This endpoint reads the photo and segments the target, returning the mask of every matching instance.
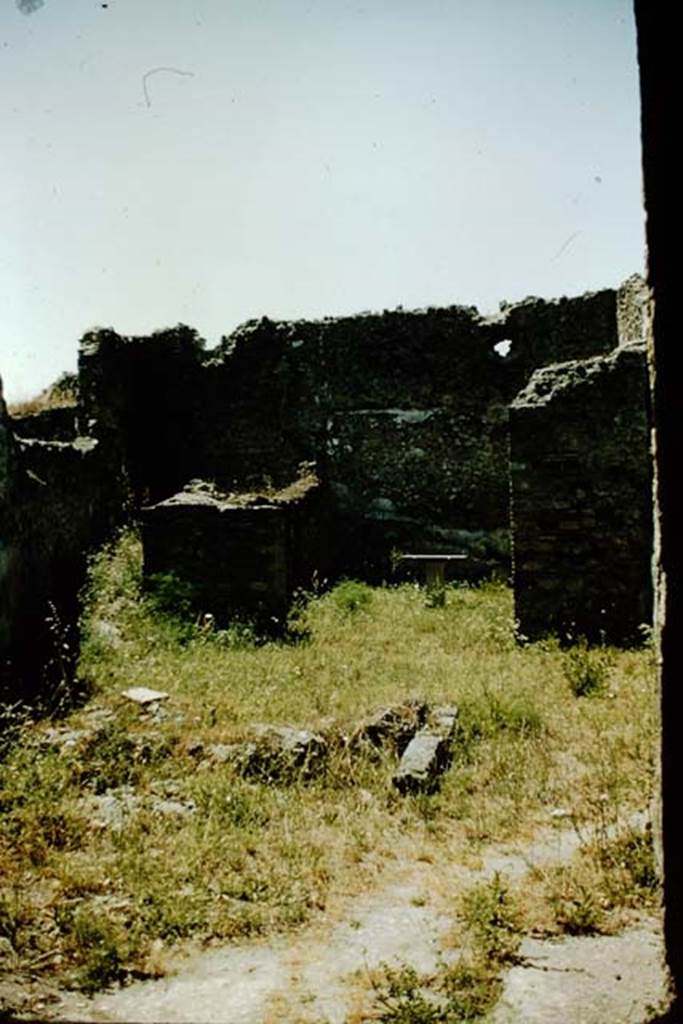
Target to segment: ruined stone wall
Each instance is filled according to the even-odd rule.
[[[143,510],[142,527],[145,578],[152,587],[157,576],[175,577],[190,588],[186,596],[196,615],[212,614],[220,627],[239,617],[255,620],[264,631],[276,633],[283,630],[293,595],[299,587],[309,591],[317,574],[323,574],[330,545],[328,510],[324,488],[312,477],[276,494],[230,496],[198,483],[167,499]]]
[[[629,642],[643,638],[638,629],[652,622],[652,584],[651,579],[652,517],[649,398],[645,349],[643,345],[626,344],[610,354],[539,369],[510,407],[510,422],[513,564],[516,615],[521,635],[534,639],[552,632],[563,638],[584,636],[593,641]]]
[[[117,447],[126,466],[131,486],[139,502],[169,496],[193,475],[199,446],[192,431],[199,417],[204,396],[200,382],[202,343],[192,329],[182,326],[139,338],[123,337],[110,330],[90,332],[82,339],[79,354],[79,432],[105,440],[109,447]]]
[[[232,572],[243,594],[259,582],[278,596],[310,583],[313,570],[331,578],[344,573],[377,580],[391,576],[391,551],[464,551],[472,576],[509,571],[508,405],[539,366],[615,351],[621,333],[630,342],[643,331],[639,283],[633,280],[623,289],[552,301],[530,298],[485,319],[472,307],[395,311],[313,321],[274,322],[266,318],[243,325],[208,353],[195,331],[182,325],[140,338],[122,337],[112,330],[89,331],[80,345],[77,417],[63,410],[11,423],[3,407],[0,451],[3,474],[0,489],[0,572],[9,592],[0,608],[0,656],[7,667],[20,651],[39,651],[31,639],[53,600],[73,619],[86,554],[123,515],[130,486],[134,508],[156,505],[168,545],[163,555],[148,530],[146,548],[149,572],[168,570],[170,553],[191,580],[211,566],[218,592]],[[167,501],[197,478],[212,482],[220,493],[283,489],[299,476],[302,464],[315,467],[324,496],[324,514],[309,514],[306,503],[221,513],[235,528],[215,530],[216,510],[203,510],[173,533],[182,502]],[[602,459],[600,433],[575,426],[576,406],[557,399],[542,430],[555,431],[561,448],[564,419],[597,476],[607,468],[601,487],[621,494],[620,470]],[[543,507],[548,482],[541,471],[536,487]],[[636,387],[622,396],[626,404],[643,402]],[[208,532],[204,542],[197,524],[203,514]]]
[[[0,688],[2,700],[33,696],[39,689],[44,694],[66,679],[77,650],[78,593],[84,582],[88,555],[123,518],[127,492],[122,468],[103,442],[92,437],[76,437],[72,442],[17,438],[13,430],[14,424],[0,401]]]
[[[16,436],[22,438],[64,441],[73,441],[76,436],[76,417],[77,411],[75,406],[67,406],[48,409],[19,416],[13,415],[11,419],[11,428]]]
[[[396,311],[314,321],[274,322],[265,318],[241,326],[213,352],[205,352],[192,330],[181,327],[144,338],[122,338],[108,330],[86,336],[81,350],[80,389],[88,430],[117,430],[138,498],[157,501],[175,493],[192,477],[213,480],[222,491],[285,485],[297,476],[301,462],[314,462],[335,495],[339,514],[339,565],[347,572],[380,578],[388,573],[391,548],[465,550],[478,558],[483,571],[506,564],[508,512],[507,457],[507,405],[539,364],[612,350],[617,343],[617,298],[613,289],[577,298],[552,301],[528,299],[484,320],[473,307]],[[508,339],[510,352],[502,358],[493,346]]]

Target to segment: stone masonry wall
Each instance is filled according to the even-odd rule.
[[[234,617],[254,619],[268,632],[282,632],[293,595],[299,587],[310,589],[316,573],[324,571],[328,542],[325,491],[313,477],[277,494],[241,496],[226,495],[201,484],[191,485],[181,492],[143,511],[142,526],[145,578],[153,585],[155,576],[171,574],[191,587],[188,597],[197,615],[211,613],[219,626],[226,626]]]
[[[538,370],[510,407],[511,482],[515,607],[520,633],[531,640],[553,632],[561,638],[584,636],[593,641],[629,642],[640,639],[640,627],[652,622],[652,517],[649,400],[646,357],[643,345],[627,344],[608,354],[583,361],[574,361]]]
[[[84,581],[88,555],[123,518],[126,501],[126,486],[123,471],[103,442],[92,437],[76,437],[72,442],[17,438],[13,431],[14,424],[0,399],[0,700],[50,692],[68,673],[77,648],[78,595]]]
[[[144,338],[123,338],[108,330],[88,334],[81,347],[80,386],[85,421],[96,435],[111,429],[120,439],[135,493],[140,501],[160,501],[178,492],[191,477],[212,480],[222,491],[284,486],[297,476],[301,462],[312,462],[335,496],[339,517],[337,562],[343,571],[378,579],[389,574],[391,549],[463,550],[477,557],[481,572],[507,565],[508,490],[507,477],[507,405],[540,364],[612,350],[617,344],[617,294],[609,290],[576,298],[551,301],[532,299],[502,309],[498,316],[484,320],[473,307],[396,311],[314,321],[274,322],[266,318],[242,325],[213,352],[205,352],[195,332],[183,326]],[[501,357],[494,347],[501,340],[510,341],[510,354]]]
[[[0,658],[5,676],[34,677],[46,659],[45,615],[51,601],[73,623],[87,554],[129,510],[127,504],[130,487],[133,509],[165,502],[196,478],[211,481],[220,493],[281,490],[300,476],[302,464],[315,467],[324,495],[324,516],[279,509],[270,516],[290,559],[286,589],[309,584],[314,569],[331,578],[343,574],[378,580],[391,576],[391,551],[466,551],[471,575],[509,571],[508,405],[540,366],[614,352],[621,336],[631,342],[643,332],[641,284],[633,278],[621,289],[550,301],[529,298],[485,319],[473,307],[391,311],[315,321],[274,322],[266,318],[243,325],[210,352],[193,329],[182,325],[140,338],[122,336],[109,329],[88,332],[80,345],[77,413],[61,410],[14,422],[0,409],[0,631]],[[591,454],[597,434],[586,430],[579,438],[598,474],[598,457]],[[620,477],[615,463],[603,482],[606,490]],[[638,405],[643,397],[635,386],[623,399]],[[244,536],[257,537],[262,525],[252,524]],[[560,400],[552,406],[561,420],[566,413]]]

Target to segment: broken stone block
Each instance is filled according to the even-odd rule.
[[[186,587],[187,599],[205,631],[226,627],[237,620],[255,624],[261,633],[281,632],[284,628],[293,597],[298,587],[310,587],[313,576],[325,567],[328,509],[327,491],[310,470],[287,487],[263,492],[223,492],[208,481],[193,480],[180,492],[143,510],[144,575],[153,587],[157,578],[173,574]]]
[[[355,730],[349,743],[353,747],[366,743],[378,748],[391,743],[401,755],[417,731],[425,722],[428,708],[426,703],[416,700],[393,706],[381,708]]]
[[[37,736],[37,742],[40,747],[46,749],[54,749],[65,752],[79,748],[85,748],[94,743],[105,733],[114,716],[113,710],[105,708],[94,708],[80,717],[81,724],[77,727],[62,725],[42,729]]]
[[[440,776],[449,768],[452,758],[452,740],[455,732],[458,709],[452,706],[442,706],[432,709],[427,723],[411,740],[404,752],[397,770],[392,779],[393,785],[403,794],[422,792],[431,792],[437,787]]]
[[[195,801],[158,797],[152,798],[151,803],[147,802],[129,786],[122,786],[115,789],[109,789],[100,794],[93,794],[83,799],[81,805],[88,819],[90,827],[94,829],[108,828],[120,832],[126,827],[128,820],[146,806],[154,813],[166,816],[187,817],[196,813],[197,809]]]
[[[228,744],[220,743],[209,744],[204,747],[200,756],[204,759],[208,760],[215,764],[232,764],[240,769],[246,768],[249,764],[256,751],[256,744],[248,741]]]
[[[306,777],[310,777],[320,769],[327,750],[326,740],[320,735],[305,729],[298,729],[287,726],[264,725],[257,727],[255,739],[255,749],[250,759],[247,774],[269,778],[284,779],[294,775]]]

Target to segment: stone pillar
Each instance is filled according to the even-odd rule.
[[[552,633],[564,640],[584,636],[592,641],[633,642],[643,638],[639,627],[652,623],[652,590],[651,571],[652,525],[650,434],[645,347],[629,345],[592,359],[565,363],[539,369],[510,407],[510,428],[513,566],[516,617],[521,635],[533,639]]]

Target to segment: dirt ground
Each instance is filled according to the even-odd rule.
[[[86,1022],[173,1022],[187,1024],[350,1024],[371,1018],[372,970],[382,964],[411,965],[421,972],[429,972],[456,953],[448,944],[457,892],[500,871],[512,880],[522,878],[532,865],[543,866],[568,860],[575,851],[579,840],[571,830],[550,830],[525,847],[491,850],[476,867],[423,861],[398,864],[384,874],[376,891],[359,896],[340,896],[327,908],[323,917],[294,935],[178,956],[168,961],[168,975],[158,980],[140,982],[88,998],[75,992],[55,992],[31,984],[30,979],[14,983],[14,1005],[21,1008],[17,1019]],[[666,1007],[667,991],[660,923],[656,917],[644,917],[621,934],[613,936],[567,937],[554,941],[525,938],[520,951],[520,962],[507,973],[502,997],[489,1019],[491,1024],[646,1024]]]

